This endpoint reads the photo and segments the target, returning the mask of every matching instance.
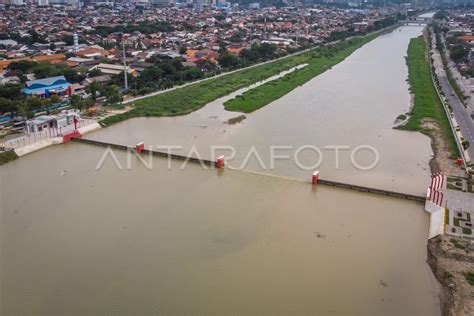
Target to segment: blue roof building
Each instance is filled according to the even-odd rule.
[[[51,95],[58,95],[62,96],[67,95],[71,95],[71,84],[66,80],[64,76],[57,76],[36,80],[27,81],[26,86],[22,91],[24,94],[34,96],[45,97],[47,98]]]

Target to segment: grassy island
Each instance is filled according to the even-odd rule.
[[[224,103],[226,109],[232,111],[238,111],[246,113],[252,112],[280,98],[299,86],[300,86],[342,61],[359,48],[368,42],[380,35],[380,31],[366,36],[355,38],[332,45],[317,48],[307,55],[304,61],[308,66],[254,88]]]
[[[273,94],[265,98],[268,102],[287,93],[296,87],[321,73],[342,60],[358,48],[386,31],[381,30],[362,37],[357,37],[332,45],[316,48],[310,51],[261,65],[197,83],[134,102],[134,108],[127,112],[106,118],[99,123],[105,127],[134,117],[153,116],[173,116],[186,114],[196,110],[216,99],[229,94],[234,91],[275,75],[281,72],[305,63],[310,64],[303,69],[293,72],[291,77],[279,80],[275,80],[279,90],[277,94]],[[247,106],[242,106],[242,110],[250,111]],[[239,110],[236,106],[228,107],[235,110]],[[262,89],[268,89],[267,85]],[[254,106],[263,106],[259,104]]]

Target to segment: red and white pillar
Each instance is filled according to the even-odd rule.
[[[223,168],[225,164],[225,156],[222,155],[218,157],[216,163],[216,167],[219,169]]]
[[[139,154],[145,149],[144,144],[144,142],[139,142],[141,143],[137,143],[135,147],[137,155],[138,154]]]
[[[319,180],[319,171],[314,171],[312,175],[312,185],[317,185],[317,184]]]

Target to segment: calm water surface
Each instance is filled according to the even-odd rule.
[[[110,158],[100,170],[95,169],[105,149],[82,144],[72,143],[45,149],[0,167],[0,315],[134,314],[205,315],[342,315],[439,315],[438,289],[433,276],[425,262],[428,219],[421,204],[320,186],[316,190],[304,182],[229,170],[219,173],[192,164],[179,171],[181,163],[173,162],[169,171],[165,160],[153,157],[153,169],[149,170],[132,159],[132,169],[119,171]],[[265,156],[270,145],[372,145],[380,152],[380,164],[370,172],[359,172],[349,164],[347,155],[342,156],[339,169],[335,169],[331,154],[324,152],[326,158],[321,168],[323,177],[417,193],[422,193],[428,174],[428,163],[431,153],[428,139],[420,134],[392,130],[394,119],[409,108],[406,65],[404,59],[409,39],[420,34],[420,27],[406,27],[369,43],[336,67],[248,117],[241,125],[229,126],[222,122],[237,115],[222,110],[223,98],[187,116],[172,118],[134,119],[92,134],[88,137],[130,145],[141,140],[151,144],[178,144],[189,148],[194,145],[206,156],[210,145],[229,144],[241,150],[230,165],[237,167],[252,144]],[[275,169],[264,172],[307,180],[310,171],[299,170],[291,161],[278,161]],[[117,150],[117,159],[126,166],[126,154]],[[262,171],[254,161],[247,168]],[[362,153],[360,159],[369,161],[371,157]],[[302,158],[309,163],[313,158],[308,155]]]
[[[432,153],[429,138],[419,133],[398,131],[393,129],[395,118],[410,109],[410,97],[407,82],[407,68],[405,58],[409,40],[421,34],[421,27],[409,26],[380,37],[358,50],[343,62],[278,100],[247,116],[243,123],[232,126],[223,123],[229,118],[240,114],[224,111],[222,103],[229,98],[222,98],[187,116],[163,118],[141,118],[129,120],[87,136],[89,138],[129,145],[142,141],[149,145],[177,145],[185,147],[182,152],[187,154],[194,145],[202,157],[210,158],[210,145],[232,145],[237,151],[237,156],[228,164],[239,168],[253,145],[265,163],[265,168],[269,169],[270,146],[293,145],[295,150],[280,150],[279,154],[292,154],[302,146],[311,145],[321,149],[324,157],[320,170],[323,178],[419,194],[424,193],[429,175],[428,163]],[[380,156],[379,164],[372,170],[361,171],[352,166],[350,158],[351,150],[361,145],[369,145],[376,149]],[[274,170],[264,170],[257,159],[250,159],[247,169],[307,179],[313,171],[299,169],[293,160],[280,160],[275,162]],[[314,151],[304,151],[299,157],[305,166],[315,165],[319,156]],[[368,151],[360,151],[356,158],[359,165],[368,166],[374,161],[374,155]],[[349,146],[340,155],[339,169],[336,169],[334,150],[324,150],[324,146]]]
[[[165,160],[156,158],[151,171],[138,164],[129,171],[119,171],[110,159],[98,172],[95,167],[102,154],[103,148],[79,144],[68,144],[37,152],[0,168],[2,178],[10,180],[2,189],[1,254],[2,315],[44,314],[139,315],[161,314],[182,315],[306,315],[311,314],[438,315],[437,285],[425,261],[428,218],[418,203],[358,193],[321,186],[314,192],[308,183],[227,170],[219,176],[214,170],[202,170],[196,165],[189,165],[183,172],[175,162],[169,171]],[[125,153],[117,152],[119,162],[126,163]]]

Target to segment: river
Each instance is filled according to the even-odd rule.
[[[432,152],[429,139],[420,133],[404,132],[392,129],[397,116],[410,110],[410,101],[407,80],[407,68],[405,58],[409,40],[421,34],[421,27],[409,26],[382,36],[359,49],[343,62],[267,106],[248,115],[242,123],[230,126],[223,122],[240,114],[223,110],[223,102],[235,96],[238,92],[215,101],[200,110],[185,116],[162,118],[138,118],[129,120],[87,136],[88,138],[128,145],[132,145],[142,141],[147,145],[183,146],[182,154],[189,153],[193,145],[202,157],[211,158],[211,145],[229,145],[236,149],[236,157],[228,162],[230,166],[303,179],[308,179],[313,171],[302,169],[293,159],[275,161],[273,171],[270,158],[271,146],[293,146],[292,150],[279,149],[273,151],[281,155],[288,155],[292,158],[299,149],[305,146],[314,146],[321,150],[323,158],[320,169],[322,178],[422,195],[425,191],[430,171],[428,165]],[[375,168],[366,171],[360,170],[351,163],[351,153],[360,145],[373,147],[378,153],[379,161]],[[300,151],[297,159],[303,167],[310,167],[318,162],[320,155],[309,149]],[[369,150],[361,150],[354,155],[357,165],[368,168],[375,160],[375,154]],[[347,146],[341,150],[337,167],[334,149],[325,149],[325,146]],[[263,164],[253,155],[242,165],[254,146]]]
[[[0,273],[1,287],[0,314],[111,314],[288,315],[319,314],[440,315],[437,284],[425,261],[428,217],[419,203],[321,186],[313,189],[307,182],[226,169],[222,173],[190,164],[180,171],[181,162],[172,162],[169,169],[165,160],[154,157],[151,171],[133,159],[130,170],[126,169],[126,154],[116,150],[115,155],[125,170],[119,170],[111,158],[96,170],[105,148],[72,143],[41,150],[0,167],[1,185]],[[190,148],[193,144],[206,156],[209,145],[230,144],[245,152],[251,144],[264,153],[270,145],[371,145],[380,152],[380,162],[373,171],[357,171],[342,159],[338,171],[326,160],[320,168],[323,177],[418,193],[422,192],[428,177],[429,140],[420,134],[396,131],[392,127],[397,115],[408,110],[410,101],[406,82],[407,72],[404,59],[409,39],[420,34],[420,27],[406,27],[376,39],[357,51],[345,61],[282,98],[248,116],[240,125],[228,126],[222,122],[238,114],[222,111],[223,98],[187,116],[173,118],[133,119],[89,135],[93,138],[128,144],[144,141],[150,144],[178,144]],[[296,169],[291,161],[280,160],[273,170],[263,170],[252,161],[246,169],[308,180],[308,170]],[[244,155],[239,152],[229,165],[238,166]]]

